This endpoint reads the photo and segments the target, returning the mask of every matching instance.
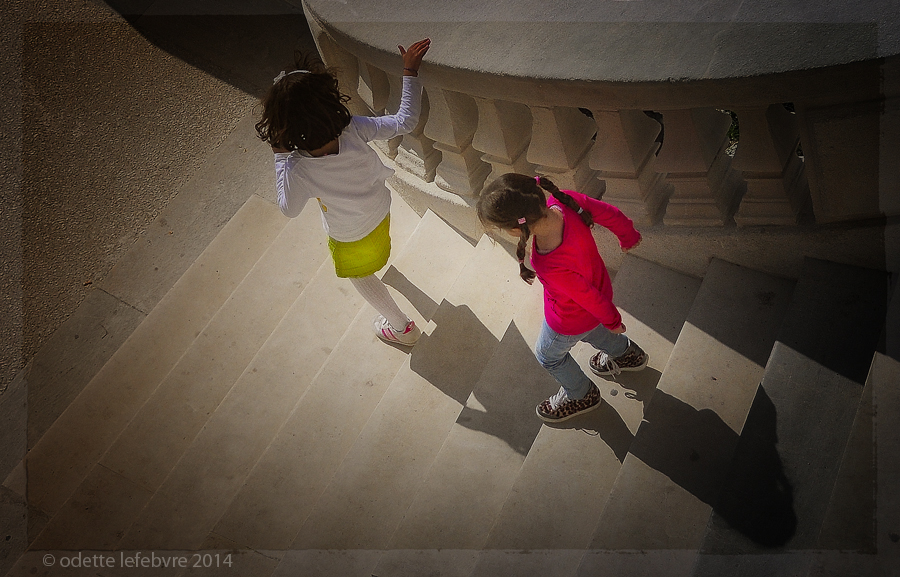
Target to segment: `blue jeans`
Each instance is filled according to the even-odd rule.
[[[578,335],[561,335],[549,327],[545,319],[535,347],[535,355],[542,366],[547,369],[566,391],[568,398],[575,400],[583,398],[589,391],[593,383],[589,377],[585,374],[569,352],[578,342],[584,341],[613,358],[623,355],[631,342],[624,334],[614,334],[601,324],[591,331]]]

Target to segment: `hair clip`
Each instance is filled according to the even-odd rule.
[[[311,72],[307,70],[296,70],[289,72],[281,71],[274,79],[273,84],[276,84],[282,79],[286,76],[297,73],[304,73],[308,74]]]
[[[526,224],[526,218],[524,217],[520,218],[519,218],[517,222],[521,225]]]
[[[579,215],[583,213],[583,208],[579,206],[577,213],[578,215],[579,213]]]

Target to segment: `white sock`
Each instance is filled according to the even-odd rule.
[[[384,284],[375,274],[369,276],[349,279],[358,292],[363,296],[365,300],[384,316],[393,328],[399,332],[404,331],[410,319],[401,311]]]

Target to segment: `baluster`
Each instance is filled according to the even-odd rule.
[[[731,121],[730,116],[714,109],[696,109],[663,111],[665,137],[656,165],[658,171],[667,173],[666,180],[673,187],[663,220],[666,225],[716,226],[730,223],[740,197],[740,175],[731,168],[731,159],[725,151],[728,142],[727,134]]]
[[[380,115],[384,114],[388,102],[390,91],[390,86],[387,74],[380,69],[375,67],[370,64],[361,62],[358,68],[358,79],[357,92],[363,101],[374,115]]]
[[[429,117],[429,102],[427,88],[423,92],[421,114],[416,127],[409,133],[392,139],[387,143],[386,154],[394,160],[400,168],[419,177],[427,182],[432,182],[435,177],[435,171],[441,159],[441,154],[433,147],[434,141],[424,135],[424,129]],[[397,76],[388,76],[391,88],[387,108],[390,113],[396,112],[399,108],[402,91],[402,78]]]
[[[596,130],[596,123],[576,108],[558,107],[551,108],[530,106],[533,121],[531,141],[526,154],[527,160],[535,165],[536,171],[551,178],[558,187],[564,189],[572,189],[598,199],[603,194],[604,183],[595,178],[595,171],[588,166],[587,153]]]
[[[598,177],[607,183],[603,199],[619,208],[638,225],[656,224],[661,222],[668,196],[672,188],[666,184],[664,174],[656,172],[656,152],[660,145],[655,141],[661,128],[659,123],[638,110],[603,111],[594,109],[593,113],[597,126],[597,138],[592,148],[589,159],[590,167],[598,171]]]
[[[351,113],[355,115],[366,115],[371,114],[369,107],[361,97],[357,90],[359,85],[360,69],[363,66],[356,57],[342,48],[336,43],[321,29],[311,25],[314,30],[316,42],[325,65],[336,69],[340,91],[351,98],[347,105]]]
[[[480,98],[475,98],[478,109],[478,126],[473,138],[472,147],[483,153],[481,159],[491,165],[491,171],[487,181],[492,181],[504,174],[514,172],[531,175],[535,172],[535,167],[527,161],[525,154],[530,141],[532,122],[530,111],[526,105],[516,103]]]
[[[440,89],[428,90],[430,108],[429,113],[429,120],[425,125],[425,135],[434,141],[433,147],[441,152],[441,160],[437,168],[434,181],[440,188],[464,196],[475,196],[480,192],[491,167],[481,160],[481,154],[471,146],[478,120],[478,109],[472,97],[456,92]]]
[[[801,130],[801,140],[816,223],[826,223],[883,217],[880,170],[882,127],[882,102],[874,100],[812,109],[803,103],[796,103]]]
[[[739,123],[740,139],[733,161],[733,168],[740,170],[747,185],[747,191],[734,218],[738,225],[796,224],[801,215],[810,211],[810,195],[803,162],[796,154],[799,138],[799,125],[795,116],[789,112],[780,103],[764,108],[735,108]]]

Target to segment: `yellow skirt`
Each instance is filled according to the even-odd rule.
[[[361,240],[350,242],[341,242],[329,237],[328,243],[335,266],[337,277],[346,278],[364,277],[375,273],[386,265],[390,254],[391,242],[389,232],[390,214],[370,233]]]

